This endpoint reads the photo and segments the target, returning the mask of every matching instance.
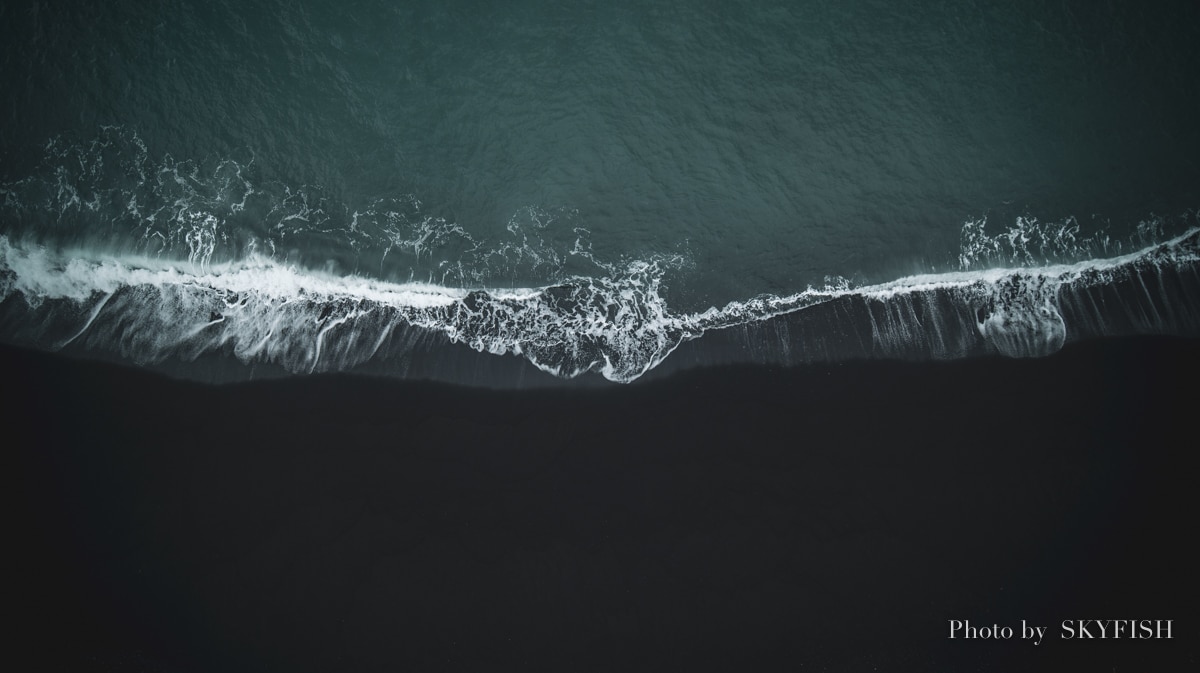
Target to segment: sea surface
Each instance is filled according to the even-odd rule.
[[[1194,3],[790,2],[173,2],[72,5],[7,1],[0,10],[0,81],[6,102],[0,116],[0,337],[9,343],[157,366],[212,381],[282,373],[354,370],[499,386],[576,377],[635,381],[693,341],[670,370],[717,361],[801,362],[868,357],[1033,356],[1054,352],[1067,340],[1128,333],[1196,334],[1200,125],[1196,125],[1199,10]],[[811,307],[833,302],[841,307],[819,317]]]

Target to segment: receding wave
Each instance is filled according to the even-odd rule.
[[[762,296],[697,313],[673,313],[662,294],[663,266],[653,261],[636,261],[606,277],[574,277],[542,287],[514,290],[460,289],[421,283],[400,283],[307,270],[262,256],[212,264],[62,250],[0,236],[0,339],[34,347],[102,354],[149,366],[217,357],[299,373],[356,370],[404,376],[420,375],[471,382],[469,372],[443,376],[417,362],[440,348],[464,347],[490,357],[516,356],[563,380],[596,373],[611,381],[631,382],[671,360],[676,368],[724,362],[800,363],[857,358],[958,358],[999,353],[1012,358],[1053,354],[1069,340],[1121,334],[1200,335],[1200,229],[1192,229],[1173,239],[1116,257],[1036,267],[983,269],[909,277],[857,289],[844,282],[785,296]]]

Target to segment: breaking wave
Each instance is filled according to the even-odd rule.
[[[953,358],[995,353],[1011,357],[1043,356],[1057,351],[1069,338],[1131,333],[1197,334],[1200,329],[1200,228],[1172,240],[1115,258],[1027,269],[993,269],[911,277],[869,287],[830,286],[785,296],[764,296],[697,313],[672,313],[661,293],[662,267],[653,262],[635,262],[611,277],[578,277],[543,287],[514,290],[466,290],[422,283],[397,283],[304,270],[261,256],[217,264],[170,263],[160,259],[91,255],[85,251],[60,252],[0,236],[0,332],[6,341],[46,348],[108,353],[144,366],[217,354],[243,362],[277,365],[292,373],[342,371],[378,363],[378,369],[403,375],[417,345],[460,344],[480,354],[521,356],[540,370],[567,379],[592,371],[612,381],[631,382],[661,364],[684,343],[699,342],[687,358],[690,362],[747,361],[791,363],[860,357]],[[703,336],[720,335],[707,349]]]
[[[140,138],[122,127],[107,127],[89,143],[48,142],[41,167],[22,180],[0,184],[0,340],[38,348],[104,356],[169,369],[180,363],[234,362],[253,368],[230,376],[250,376],[258,366],[290,373],[361,371],[507,386],[529,366],[563,380],[595,373],[610,381],[631,382],[649,373],[724,362],[796,363],[864,358],[957,358],[991,354],[1028,358],[1052,354],[1072,339],[1124,334],[1200,334],[1200,214],[1142,220],[1127,236],[1084,230],[1074,218],[1052,223],[1025,216],[1000,231],[988,232],[986,217],[964,222],[957,270],[856,287],[841,277],[791,295],[764,295],[690,313],[670,306],[667,288],[691,262],[684,251],[607,260],[593,251],[588,233],[571,209],[528,206],[513,214],[497,238],[478,235],[447,219],[427,214],[416,197],[380,199],[352,209],[315,187],[294,188],[255,177],[254,157],[193,162],[151,158]]]

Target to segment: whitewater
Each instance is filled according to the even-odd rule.
[[[495,356],[520,356],[539,369],[567,380],[590,372],[619,383],[631,383],[664,362],[680,345],[720,331],[737,333],[745,360],[788,363],[871,357],[948,359],[990,354],[1017,357],[1046,356],[1058,351],[1069,339],[1127,334],[1196,334],[1200,319],[1194,298],[1200,283],[1200,228],[1122,256],[1029,268],[992,268],[912,276],[877,285],[812,288],[786,296],[765,295],[694,313],[672,312],[661,292],[663,268],[654,262],[636,261],[612,277],[574,277],[549,286],[521,289],[461,289],[425,283],[399,283],[304,269],[259,255],[222,263],[94,254],[85,249],[61,250],[0,236],[0,333],[7,342],[44,349],[102,353],[144,366],[208,355],[231,357],[244,364],[270,364],[295,374],[356,370],[366,365],[400,376],[415,344],[431,339]],[[825,336],[816,339],[778,334],[780,327],[806,324],[806,311],[822,305],[844,306],[844,315],[826,313],[806,327]],[[855,324],[869,322],[869,337]],[[774,326],[772,338],[763,335],[765,326]]]

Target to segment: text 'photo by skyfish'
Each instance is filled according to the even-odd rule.
[[[1200,658],[1195,581],[1181,560],[1199,508],[1183,477],[1194,446],[1200,352],[1200,3],[1177,1],[779,1],[179,0],[72,3],[0,2],[0,374],[5,382],[4,422],[18,458],[9,521],[21,549],[23,640],[48,668],[125,671],[358,670],[1181,670]]]

